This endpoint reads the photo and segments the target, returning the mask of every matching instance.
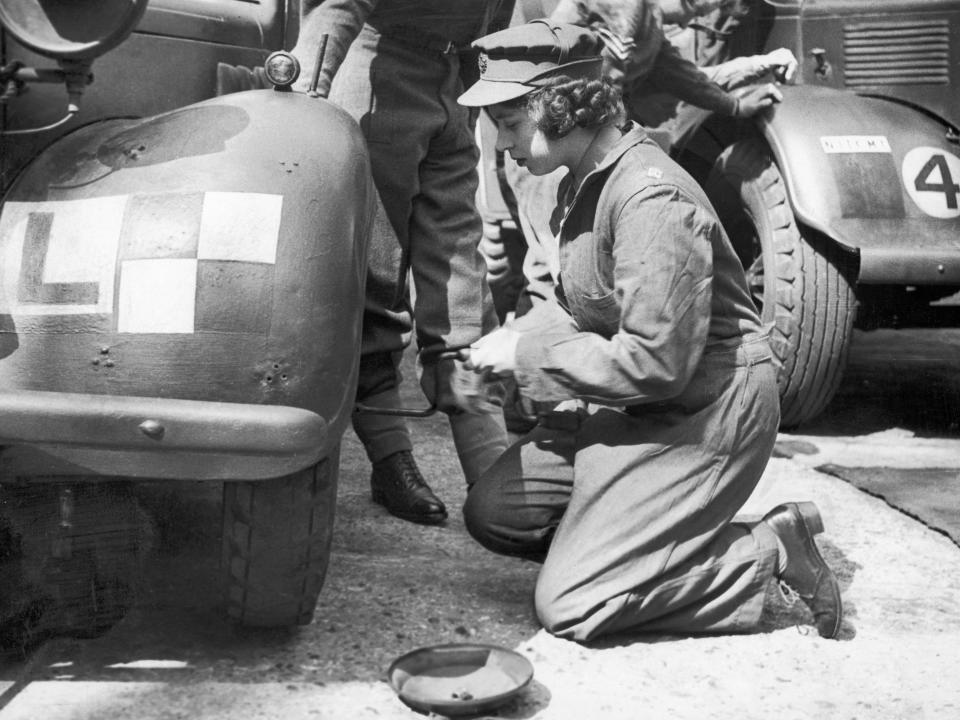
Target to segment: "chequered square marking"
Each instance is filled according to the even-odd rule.
[[[198,265],[197,301],[195,327],[196,332],[236,332],[266,335],[269,331],[273,308],[272,304],[274,265],[242,262],[201,260]]]
[[[192,259],[146,259],[122,261],[121,265],[120,284],[118,293],[117,324],[118,333],[194,333],[194,325],[197,279],[197,261]]]
[[[204,193],[163,193],[131,196],[125,210],[119,255],[120,260],[151,258],[196,258],[199,235],[199,219],[201,215]]]
[[[86,332],[105,323],[117,331],[127,333],[192,333],[198,331],[268,333],[272,316],[273,286],[283,201],[283,196],[253,193],[191,192],[183,193],[150,193],[60,201],[6,202],[0,215],[0,307],[22,324],[28,317],[77,318],[70,323]]]
[[[198,260],[226,260],[268,263],[275,263],[277,250],[283,198],[279,195],[248,193],[207,192],[204,198],[200,227]]]

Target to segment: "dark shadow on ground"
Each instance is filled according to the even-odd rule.
[[[834,400],[820,416],[789,431],[799,435],[848,436],[864,435],[896,427],[911,431],[920,437],[939,438],[960,438],[960,329],[944,328],[861,331],[855,332],[847,368]]]
[[[867,493],[883,500],[909,517],[946,536],[955,544],[960,545],[960,513],[957,508],[960,495],[960,470],[953,468],[898,468],[876,467],[846,467],[834,464],[825,464],[815,469],[844,480]]]

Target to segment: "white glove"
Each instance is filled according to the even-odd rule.
[[[517,347],[521,334],[516,331],[506,327],[502,327],[497,330],[481,338],[472,344],[468,351],[463,351],[465,358],[464,366],[487,379],[494,379],[512,376],[516,368],[516,357]]]

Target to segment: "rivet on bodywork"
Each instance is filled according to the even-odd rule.
[[[114,361],[109,359],[105,361],[104,365],[107,367],[113,367],[115,363],[114,362]]]
[[[938,273],[943,274],[945,271],[945,266],[942,264],[938,264],[937,269]]]
[[[145,420],[138,426],[142,433],[151,438],[160,440],[163,437],[165,429],[158,421],[152,420]]]
[[[100,353],[105,355],[109,353],[110,348],[106,346],[102,346],[100,350]]]

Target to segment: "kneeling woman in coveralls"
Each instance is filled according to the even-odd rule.
[[[836,638],[843,621],[839,586],[812,539],[823,527],[817,507],[809,502],[781,504],[753,525],[732,522],[756,486],[772,452],[780,416],[772,354],[748,293],[743,271],[721,224],[699,186],[634,124],[623,126],[621,100],[600,74],[599,45],[591,30],[537,21],[479,39],[481,79],[458,99],[462,105],[484,107],[499,127],[497,146],[536,175],[567,167],[553,219],[559,238],[561,272],[556,298],[473,344],[465,358],[468,367],[489,377],[514,376],[524,397],[577,407],[575,427],[543,423],[510,449],[471,487],[463,512],[470,534],[494,552],[544,560],[534,596],[538,617],[549,632],[581,642],[624,630],[678,633],[749,631],[757,626],[767,585],[774,577],[793,588],[810,607],[820,635]]]

